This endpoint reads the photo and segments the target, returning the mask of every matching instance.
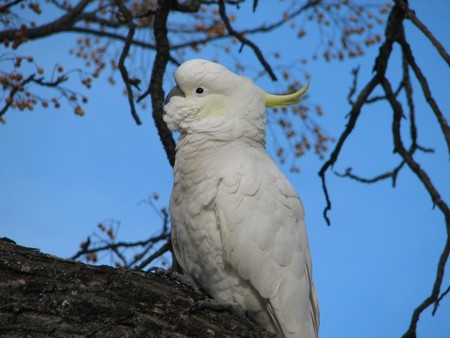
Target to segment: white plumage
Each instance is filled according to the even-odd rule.
[[[171,130],[181,132],[177,146],[174,173],[174,183],[170,205],[172,228],[172,241],[176,257],[183,270],[187,274],[215,300],[240,304],[254,320],[280,336],[291,337],[318,337],[319,315],[317,298],[312,278],[311,257],[304,219],[304,209],[301,201],[290,183],[265,151],[265,106],[275,107],[298,102],[307,88],[291,95],[279,97],[265,93],[249,79],[236,75],[221,65],[204,60],[191,60],[182,64],[174,74],[177,85],[167,97],[164,119]]]

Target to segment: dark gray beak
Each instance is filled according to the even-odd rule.
[[[185,97],[185,95],[183,91],[177,86],[175,86],[169,93],[166,97],[164,104],[165,106],[168,103],[173,96],[178,96]]]

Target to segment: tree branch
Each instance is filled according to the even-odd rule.
[[[151,262],[157,258],[162,256],[163,255],[167,252],[171,250],[171,243],[170,239],[164,243],[161,247],[161,248],[156,251],[150,256],[136,267],[137,270],[141,270],[148,266]],[[173,256],[173,260],[175,263],[175,256]]]
[[[87,34],[105,38],[112,38],[110,39],[126,42],[128,38],[121,35],[106,31],[97,30],[84,27],[72,27],[66,30],[69,32],[83,33]],[[140,40],[132,39],[130,45],[140,47],[145,49],[156,50],[156,46],[150,43],[145,42]],[[178,66],[181,63],[170,55],[169,61],[173,64]],[[178,49],[183,47],[171,46],[171,49]]]
[[[352,69],[351,73],[353,77],[353,79],[352,84],[350,88],[349,93],[347,96],[347,100],[351,106],[352,105],[355,104],[354,103],[352,98],[355,93],[357,89],[358,77],[360,67],[359,66]]]
[[[450,292],[450,285],[439,297],[434,303],[433,312],[432,310],[432,315],[434,316],[439,306],[440,301]]]
[[[425,77],[415,61],[410,47],[405,38],[402,21],[404,18],[405,8],[400,8],[399,3],[406,4],[401,0],[397,0],[398,5],[392,8],[386,27],[385,40],[379,51],[374,67],[375,76],[371,79],[372,89],[379,83],[382,87],[385,95],[379,98],[388,101],[393,111],[393,119],[392,130],[394,141],[394,151],[399,154],[402,159],[401,164],[390,173],[386,173],[369,180],[353,175],[349,170],[343,175],[369,184],[388,177],[395,177],[398,171],[405,163],[417,177],[429,194],[434,205],[438,206],[445,218],[447,234],[447,240],[438,263],[436,276],[431,294],[414,311],[410,325],[403,337],[408,338],[416,337],[416,327],[421,313],[433,303],[436,309],[440,300],[449,292],[446,291],[439,296],[446,265],[450,252],[450,210],[448,206],[443,200],[428,175],[412,157],[416,149],[430,151],[417,145],[417,128],[415,122],[415,109],[414,105],[408,65],[410,65],[419,81],[424,95],[428,103],[435,114],[448,144],[449,137],[448,124],[432,96]],[[384,77],[394,42],[401,44],[403,55],[403,79],[398,91],[394,92],[389,81]],[[335,149],[331,154],[329,159],[324,165],[319,173],[322,178],[327,204],[324,213],[325,217],[331,206],[325,184],[325,171],[334,164],[347,134],[353,129],[350,123],[355,117],[355,107],[358,114],[362,106],[357,106],[359,99],[353,105],[349,123],[340,138]],[[404,146],[401,135],[401,121],[404,116],[402,107],[397,97],[401,88],[405,89],[407,104],[409,109],[411,145],[408,151]],[[361,104],[369,103],[366,95]]]
[[[332,224],[327,214],[331,209],[331,201],[329,197],[328,190],[326,184],[325,175],[328,169],[332,168],[336,162],[343,146],[349,135],[350,135],[354,128],[361,112],[361,110],[367,99],[374,89],[378,84],[378,80],[376,76],[371,79],[371,80],[364,88],[359,94],[357,99],[353,105],[351,110],[349,114],[349,119],[346,126],[344,131],[341,134],[338,140],[334,149],[331,153],[328,160],[324,164],[321,168],[318,174],[321,177],[322,185],[326,200],[326,205],[323,212],[323,215],[328,225]]]
[[[266,33],[276,29],[284,25],[288,22],[301,14],[306,10],[319,4],[321,2],[318,0],[314,0],[312,1],[308,1],[308,3],[283,17],[283,18],[268,25],[262,25],[255,28],[246,29],[239,31],[235,31],[239,36],[243,36],[255,34],[260,33]],[[199,45],[208,43],[214,41],[229,38],[229,35],[216,35],[214,36],[209,36],[205,38],[194,40],[189,41],[171,45],[171,49],[180,49],[192,46],[197,44]]]
[[[431,42],[434,45],[438,52],[447,64],[450,66],[450,57],[443,46],[433,35],[423,23],[416,16],[414,11],[409,8],[407,2],[400,0],[394,0],[394,2],[400,6],[405,13],[406,17],[413,22]]]
[[[55,33],[67,30],[74,25],[74,24],[80,17],[80,15],[85,8],[90,2],[90,0],[82,0],[71,10],[66,14],[62,16],[58,19],[50,23],[46,24],[33,28],[29,28],[12,30],[0,31],[0,41],[13,41],[19,38],[24,41],[28,40],[37,39],[54,34]]]
[[[411,67],[418,80],[425,98],[428,104],[434,113],[437,119],[440,126],[446,142],[449,153],[450,153],[450,128],[448,123],[437,103],[433,97],[426,78],[422,72],[420,68],[415,61],[412,51],[409,45],[404,38],[399,40],[400,46],[401,44],[403,54],[406,59]]]
[[[199,293],[176,280],[160,277],[154,274],[102,266],[92,266],[41,253],[35,249],[22,247],[0,237],[0,304],[1,334],[5,337],[169,337],[187,338],[194,336],[199,338],[220,337],[259,337],[264,338],[275,337],[244,317],[234,313],[223,312],[219,314],[213,310],[189,311]]]
[[[149,244],[153,244],[157,242],[168,238],[168,233],[163,233],[159,235],[142,241],[129,242],[125,242],[109,243],[105,245],[97,247],[89,248],[84,249],[80,250],[69,259],[75,260],[79,258],[84,255],[97,252],[106,251],[113,249],[124,248],[128,248],[141,246],[145,246]]]
[[[155,14],[154,25],[154,34],[156,42],[156,54],[153,65],[150,83],[146,94],[140,97],[139,100],[143,99],[149,92],[152,100],[153,118],[166,154],[170,164],[173,166],[175,162],[175,142],[171,133],[163,119],[164,109],[163,111],[164,100],[163,79],[167,64],[170,58],[170,54],[169,43],[167,35],[167,20],[173,1],[163,0],[158,0],[158,8]]]
[[[265,59],[263,55],[258,46],[251,41],[247,39],[233,28],[226,14],[226,10],[224,0],[219,0],[219,13],[221,18],[225,25],[229,34],[235,37],[240,41],[241,41],[243,45],[247,45],[252,48],[259,61],[267,72],[272,80],[273,81],[277,81],[277,78],[268,62]]]
[[[421,313],[429,306],[438,300],[446,265],[450,252],[450,210],[446,203],[442,200],[440,195],[428,175],[413,158],[409,152],[405,150],[401,137],[401,122],[403,114],[403,110],[400,102],[396,99],[389,82],[385,78],[381,78],[381,84],[386,94],[388,100],[394,112],[393,125],[393,131],[395,148],[394,151],[400,154],[411,170],[418,178],[428,192],[434,204],[437,205],[444,215],[447,229],[447,241],[438,263],[437,274],[432,291],[431,295],[426,299],[422,303],[414,312],[408,330],[403,337],[416,337],[416,327]]]
[[[393,128],[394,142],[395,147],[394,152],[400,153],[400,155],[423,184],[432,199],[433,203],[437,205],[444,215],[447,221],[449,221],[448,226],[449,234],[450,232],[450,210],[443,200],[429,177],[416,161],[415,162],[410,153],[405,148],[401,139],[400,128],[401,121],[403,114],[403,110],[400,103],[396,100],[390,84],[385,78],[382,78],[381,84],[386,93],[389,102],[394,112]]]
[[[402,167],[404,166],[405,162],[403,161],[396,167],[393,170],[383,173],[372,178],[366,178],[356,175],[352,173],[352,168],[347,168],[345,172],[343,173],[339,173],[335,171],[334,172],[337,176],[342,177],[347,177],[361,183],[369,184],[376,183],[380,181],[385,179],[392,178],[392,186],[395,187],[396,185],[396,180],[398,176],[398,174]]]
[[[446,263],[450,253],[450,237],[448,237],[447,241],[438,263],[437,273],[435,281],[431,295],[424,300],[414,311],[411,321],[410,325],[407,331],[401,338],[416,338],[416,332],[417,324],[419,320],[420,314],[433,303],[437,304],[441,300],[438,296],[444,273]]]
[[[32,74],[25,79],[19,84],[12,87],[9,94],[8,98],[6,101],[5,105],[0,111],[0,122],[4,122],[3,118],[2,117],[6,112],[12,104],[14,100],[14,96],[19,90],[20,86],[24,86],[28,83],[33,81],[35,77],[35,74]]]
[[[120,56],[119,62],[118,66],[127,90],[127,95],[131,111],[131,114],[137,125],[141,125],[141,121],[135,109],[133,93],[128,74],[128,72],[125,66],[125,60],[128,55],[135,31],[135,27],[131,13],[128,10],[123,4],[121,0],[114,0],[116,4],[119,8],[124,17],[127,22],[129,28],[126,40]]]
[[[386,38],[379,50],[379,53],[375,61],[374,70],[376,74],[360,92],[357,99],[352,106],[350,113],[348,114],[349,118],[348,122],[344,130],[341,134],[334,149],[331,153],[328,159],[321,168],[318,174],[321,178],[322,186],[326,201],[326,205],[323,212],[323,215],[328,225],[331,225],[330,220],[328,217],[328,213],[331,209],[332,205],[330,200],[325,177],[327,170],[333,167],[337,160],[341,150],[346,140],[353,130],[360,115],[363,106],[367,103],[369,95],[370,95],[379,83],[380,76],[384,76],[392,49],[393,44],[397,36],[399,27],[403,18],[403,13],[401,9],[396,6],[394,6],[389,16],[385,33]]]
[[[6,13],[9,8],[10,8],[24,1],[25,0],[16,0],[11,2],[0,6],[0,13]]]

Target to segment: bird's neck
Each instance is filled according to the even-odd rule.
[[[176,149],[176,161],[189,161],[193,160],[198,161],[212,161],[217,160],[217,157],[221,157],[226,152],[232,152],[239,147],[240,149],[249,147],[254,148],[260,148],[264,150],[265,146],[265,140],[263,139],[258,141],[252,138],[241,137],[231,140],[223,140],[212,135],[193,133],[191,134],[182,134],[179,139]]]

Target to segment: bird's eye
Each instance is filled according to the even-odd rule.
[[[195,88],[194,91],[193,90],[195,96],[203,96],[207,94],[207,92],[206,88],[200,86],[200,87]]]

